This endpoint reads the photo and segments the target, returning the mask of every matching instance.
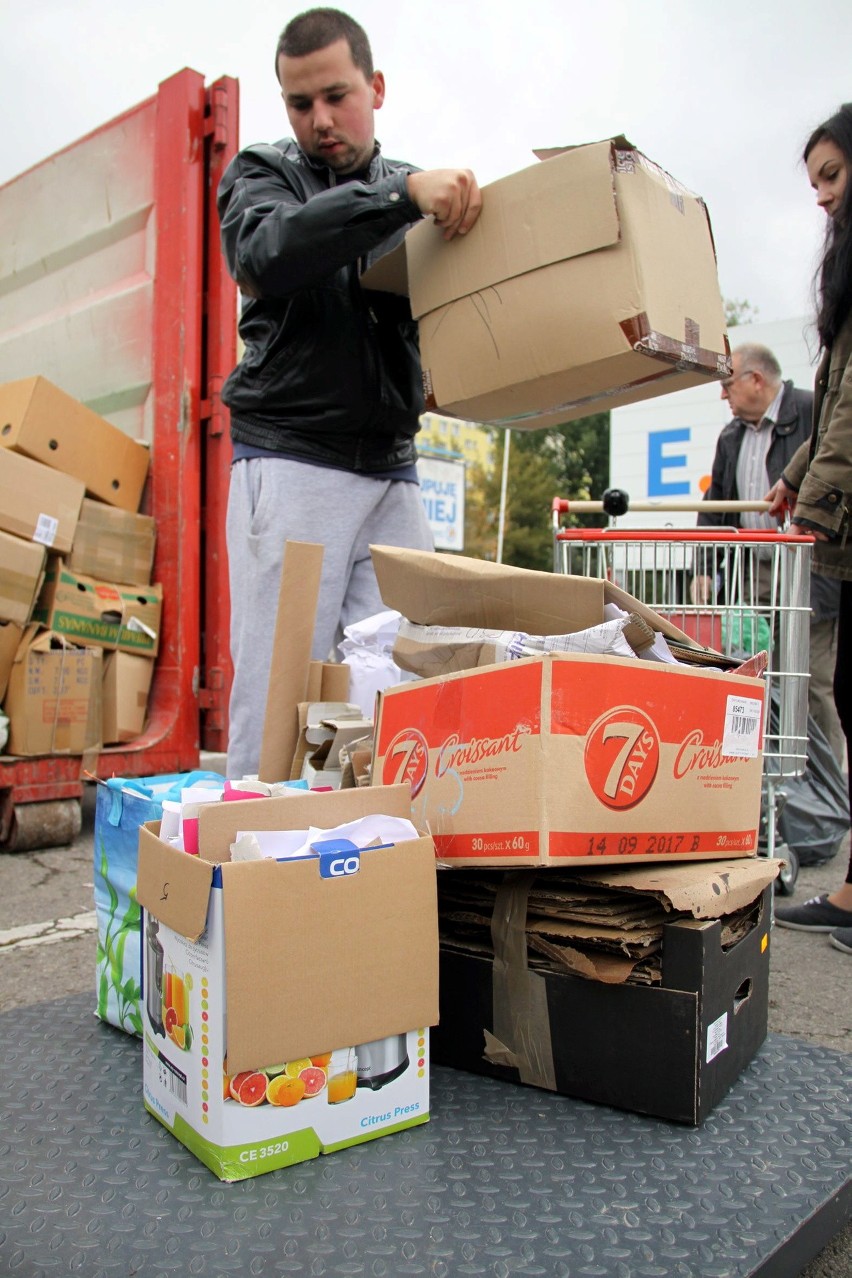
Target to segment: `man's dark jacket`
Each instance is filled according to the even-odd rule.
[[[360,272],[400,242],[408,226],[422,215],[407,194],[406,177],[417,168],[382,157],[377,147],[367,173],[353,180],[339,179],[326,166],[310,162],[294,142],[286,139],[273,145],[253,145],[234,157],[217,190],[222,244],[228,266],[244,297],[239,330],[245,344],[244,357],[225,383],[222,397],[232,412],[232,439],[310,462],[324,463],[367,474],[410,464],[417,458],[413,440],[424,405],[416,326],[406,298],[360,288]]]
[[[785,382],[777,420],[771,427],[772,437],[766,460],[766,467],[770,485],[775,483],[803,442],[810,439],[812,426],[813,392],[796,389],[790,380]],[[703,500],[739,500],[736,476],[737,462],[745,431],[753,428],[738,418],[733,418],[722,430],[718,438],[711,474],[711,482]],[[836,616],[839,608],[839,593],[834,582],[815,573],[811,576],[811,605],[816,619],[821,620]],[[740,516],[735,513],[715,514],[698,513],[698,525],[740,527]]]

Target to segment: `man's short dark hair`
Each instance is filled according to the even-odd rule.
[[[314,8],[296,16],[286,25],[279,38],[275,56],[275,68],[277,77],[279,56],[301,57],[325,48],[341,39],[345,39],[349,46],[353,62],[362,72],[367,80],[371,80],[374,72],[371,48],[367,35],[361,26],[347,14],[334,8]]]

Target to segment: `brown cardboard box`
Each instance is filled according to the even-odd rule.
[[[18,647],[3,707],[10,721],[9,754],[26,756],[60,754],[82,754],[101,745],[102,677],[102,653],[100,649],[78,647],[63,636],[30,627]]]
[[[35,620],[47,628],[81,641],[155,658],[159,649],[162,591],[160,584],[132,587],[103,582],[72,572],[59,557],[48,565],[43,587],[33,614]]]
[[[105,653],[103,665],[103,740],[106,745],[130,741],[141,735],[145,725],[148,698],[155,664],[151,658],[120,651]]]
[[[148,585],[151,580],[155,547],[155,521],[151,517],[128,512],[101,502],[87,498],[83,500],[73,545],[67,558],[68,567],[75,573],[112,583]]]
[[[486,186],[481,216],[468,234],[446,242],[428,221],[410,230],[402,247],[364,275],[365,287],[405,292],[406,283],[400,272],[403,255],[412,310],[419,327],[426,407],[477,421],[524,429],[542,428],[725,376],[731,368],[710,223],[705,204],[620,137],[559,151],[538,152],[542,162]]]
[[[129,438],[124,432],[42,377],[32,377],[0,385],[0,444],[81,480],[90,494],[110,504],[129,511],[138,510],[148,470],[149,452],[145,446]]]
[[[76,529],[85,490],[82,482],[7,448],[0,450],[0,528],[16,536],[36,542],[57,553],[65,553],[70,550]]]
[[[25,626],[30,619],[44,579],[47,553],[42,545],[0,531],[0,621],[12,621]]]
[[[756,851],[761,789],[764,681],[714,669],[582,654],[559,654],[492,665],[388,688],[379,698],[372,777],[379,784],[410,781],[416,824],[431,831],[440,860],[455,865],[565,865],[632,860],[680,860],[749,855]],[[564,634],[601,623],[605,601],[614,601],[674,642],[681,632],[608,582],[529,571],[457,557],[373,546],[373,559],[384,603],[410,619],[427,624],[514,629],[540,634]],[[697,654],[684,635],[685,650]],[[735,729],[748,729],[741,741]]]
[[[12,622],[0,622],[0,704],[2,704],[6,691],[15,655],[24,633],[22,626]]]
[[[228,1009],[225,1047],[230,1075],[275,1061],[296,1060],[326,1047],[370,1042],[437,1020],[437,915],[434,852],[429,838],[365,854],[359,873],[331,881],[321,880],[315,861],[258,861],[230,863],[230,845],[239,830],[328,828],[373,813],[410,817],[408,787],[394,786],[207,804],[199,808],[199,856],[190,856],[160,841],[155,825],[140,830],[137,896],[141,906],[192,942],[199,939],[206,927],[214,869],[220,878],[225,899],[225,962]],[[258,955],[268,979],[259,979]]]

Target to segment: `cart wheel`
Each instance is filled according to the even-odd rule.
[[[775,889],[778,894],[788,896],[793,894],[799,871],[799,862],[797,854],[793,848],[785,845],[775,851],[775,856],[783,859],[785,863],[775,882]]]
[[[0,852],[16,852],[63,846],[72,842],[80,833],[82,826],[81,801],[74,799],[16,805],[6,840],[0,846]]]

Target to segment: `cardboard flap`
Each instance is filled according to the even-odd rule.
[[[319,544],[286,541],[283,557],[273,650],[258,770],[259,779],[272,782],[289,779],[299,736],[298,705],[306,700],[311,663],[311,654],[324,548]]]
[[[386,292],[405,297],[408,296],[408,275],[406,245],[404,241],[385,254],[365,271],[361,277],[362,288],[373,291]]]
[[[411,791],[408,783],[318,794],[295,789],[290,795],[279,798],[240,800],[202,805],[199,812],[199,856],[209,862],[220,863],[230,861],[230,845],[240,830],[278,830],[318,828],[331,828],[366,815],[379,814],[411,818]]]
[[[561,576],[532,570],[526,570],[460,556],[382,546],[370,546],[374,566],[383,602],[413,622],[429,625],[457,625],[501,630],[510,629],[545,635],[568,633],[600,624],[603,618],[604,584],[600,579]]]
[[[170,928],[191,940],[198,940],[205,928],[213,868],[210,862],[178,850],[158,839],[159,822],[140,827],[137,880],[137,899],[144,908]]]
[[[617,867],[607,870],[585,872],[579,869],[578,878],[581,882],[654,895],[672,910],[690,912],[697,919],[705,920],[720,918],[754,902],[768,884],[774,881],[783,862],[763,856],[743,859],[684,862],[676,865],[651,865],[622,869]]]
[[[611,142],[607,141],[574,149],[569,156],[555,156],[484,187],[482,214],[466,236],[445,241],[430,221],[419,223],[407,234],[405,242],[412,314],[416,318],[458,299],[498,286],[502,282],[556,262],[586,254],[618,243],[621,233],[615,194]]]
[[[359,872],[329,879],[321,878],[317,859],[253,862],[222,867],[227,989],[227,1056],[229,1073],[376,1040],[437,1022],[438,1009],[436,868],[432,840],[425,838],[387,848],[361,852]]]

